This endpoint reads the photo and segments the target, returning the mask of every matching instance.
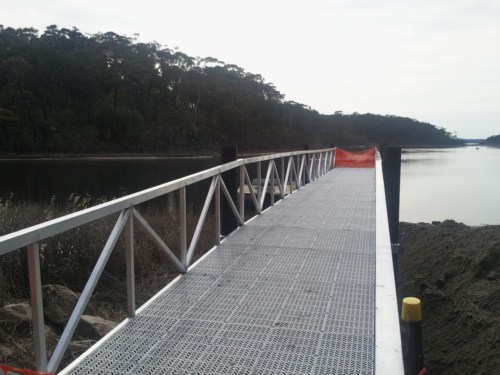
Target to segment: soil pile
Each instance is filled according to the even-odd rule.
[[[500,226],[469,227],[450,220],[442,222],[412,224],[400,223],[400,246],[398,292],[400,299],[406,296],[414,296],[422,299],[423,315],[424,360],[430,374],[500,374]]]

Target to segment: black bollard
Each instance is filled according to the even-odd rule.
[[[423,352],[422,329],[421,323],[422,319],[421,304],[419,299],[414,297],[407,297],[403,299],[402,308],[402,318],[406,325],[408,334],[407,338],[408,342],[408,375],[421,375],[427,373],[424,364]]]
[[[224,237],[228,235],[238,227],[238,222],[225,197],[221,201],[221,233]],[[236,167],[235,169],[222,173],[222,178],[230,194],[234,204],[237,205],[238,176],[238,170]],[[229,146],[227,147],[223,147],[221,151],[221,163],[224,164],[237,160],[237,146]]]

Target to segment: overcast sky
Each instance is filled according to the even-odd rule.
[[[322,113],[329,114],[335,111],[400,115],[410,117],[442,127],[462,138],[485,137],[500,133],[500,0],[255,0],[249,1],[227,0],[142,0],[138,1],[112,0],[0,0],[0,24],[12,27],[35,27],[41,32],[50,24],[68,28],[76,27],[84,33],[113,31],[130,37],[137,32],[143,42],[155,41],[170,48],[176,48],[194,57],[214,57],[226,62],[238,65],[247,71],[260,74],[289,99],[305,104]]]

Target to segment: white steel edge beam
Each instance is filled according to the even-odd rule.
[[[391,374],[396,375],[403,375],[404,371],[398,310],[398,303],[396,291],[391,247],[383,177],[380,157],[377,154],[376,167],[376,278],[375,295],[376,299],[375,304],[375,375]]]

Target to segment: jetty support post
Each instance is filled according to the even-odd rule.
[[[401,166],[401,147],[397,147],[382,145],[381,149],[382,167],[386,198],[390,237],[393,259],[393,264],[396,278],[398,274],[399,235],[399,223],[400,201],[400,188]]]

